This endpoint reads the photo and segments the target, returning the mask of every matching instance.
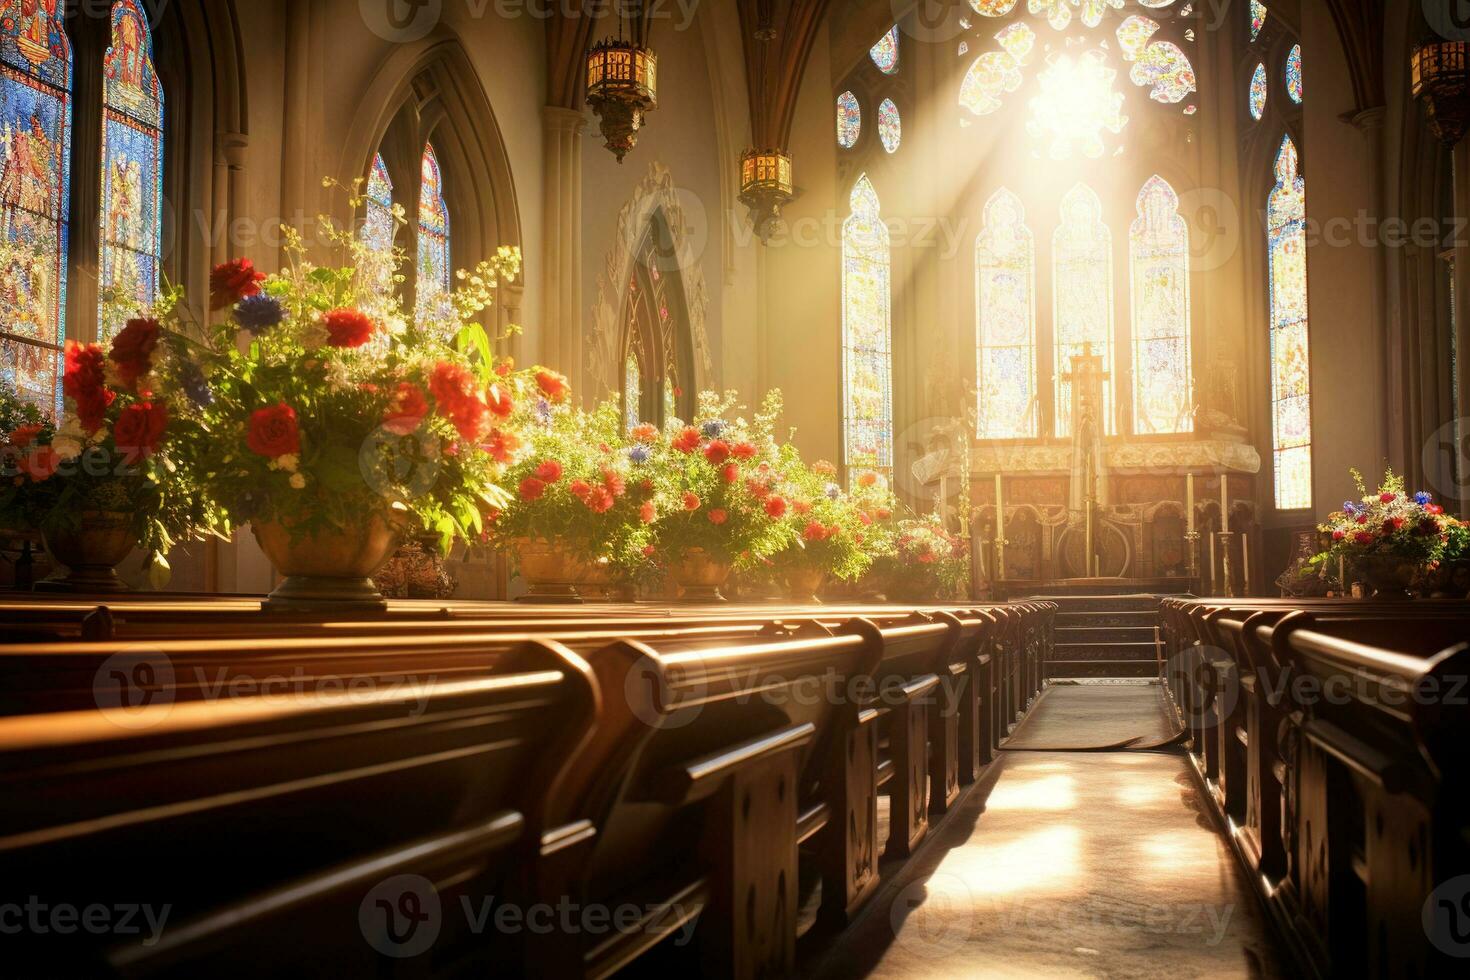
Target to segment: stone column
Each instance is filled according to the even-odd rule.
[[[566,375],[579,396],[583,395],[581,382],[584,377],[582,325],[582,134],[587,122],[582,112],[557,106],[543,107],[544,207],[544,248],[543,281],[544,313],[538,345],[525,352]]]
[[[1470,520],[1470,450],[1465,440],[1470,437],[1470,422],[1464,421],[1470,414],[1470,369],[1466,365],[1466,359],[1470,354],[1470,288],[1470,243],[1462,233],[1454,242],[1454,286],[1456,299],[1454,315],[1458,356],[1458,376],[1452,380],[1458,394],[1457,444],[1453,449],[1456,466],[1455,476],[1459,485],[1455,488],[1459,501],[1459,517]],[[1470,141],[1462,140],[1454,149],[1454,214],[1461,219],[1470,218]]]
[[[1378,435],[1380,448],[1391,459],[1404,459],[1409,449],[1405,444],[1405,403],[1403,341],[1400,325],[1389,322],[1386,305],[1388,266],[1388,252],[1384,242],[1374,243],[1374,274],[1372,286],[1372,319],[1379,335],[1383,414]],[[1343,116],[1344,121],[1359,131],[1365,140],[1370,169],[1369,184],[1373,189],[1372,207],[1380,220],[1390,213],[1386,206],[1387,194],[1383,185],[1384,129],[1386,110],[1385,106],[1376,106]]]

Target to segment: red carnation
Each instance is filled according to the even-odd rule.
[[[726,442],[717,439],[710,442],[706,447],[704,451],[705,458],[712,464],[718,466],[724,463],[730,457],[730,447]]]
[[[603,467],[602,472],[604,488],[615,498],[622,497],[626,492],[626,483],[622,476],[610,467]]]
[[[558,482],[563,474],[563,466],[557,461],[553,460],[542,463],[538,466],[535,472],[537,478],[549,484]]]
[[[511,461],[521,446],[521,440],[515,433],[499,429],[493,429],[482,447],[496,462],[505,464]]]
[[[407,382],[402,382],[397,385],[393,399],[383,417],[382,426],[391,433],[401,436],[407,436],[419,428],[429,411],[427,399],[423,392],[417,385]]]
[[[652,501],[646,501],[641,505],[639,513],[642,523],[647,524],[652,524],[656,518],[656,509]]]
[[[540,499],[544,494],[546,487],[546,483],[536,477],[529,477],[521,481],[519,488],[519,493],[522,499],[529,502]]]
[[[591,492],[591,485],[584,480],[578,479],[571,482],[569,489],[571,493],[579,498],[584,498]]]
[[[152,355],[158,344],[162,328],[157,320],[152,318],[136,318],[128,320],[126,326],[113,339],[110,355],[121,383],[130,390],[136,390],[137,381],[152,371]]]
[[[83,345],[69,340],[66,346],[63,385],[64,395],[75,403],[77,416],[88,435],[95,433],[105,421],[106,412],[117,396],[104,382],[104,353],[98,344]]]
[[[683,505],[686,511],[692,512],[698,510],[701,505],[701,500],[697,495],[691,492],[685,492],[683,496]]]
[[[567,378],[563,375],[545,368],[539,368],[535,375],[538,386],[544,395],[552,402],[559,402],[565,400],[571,390]]]
[[[509,391],[499,384],[491,384],[486,392],[486,402],[491,412],[502,419],[508,418],[514,411],[514,402]]]
[[[615,499],[609,491],[602,487],[593,487],[583,501],[586,506],[595,513],[600,514],[607,512],[614,505]]]
[[[820,522],[814,521],[810,521],[807,525],[803,532],[803,536],[806,541],[817,542],[825,540],[829,536],[827,530]]]
[[[217,310],[232,306],[247,297],[258,295],[262,291],[259,285],[267,276],[255,269],[250,259],[238,259],[216,266],[210,276],[211,300],[212,309]]]
[[[766,485],[755,479],[751,479],[746,482],[747,489],[750,493],[757,498],[763,500],[770,495],[770,488]]]
[[[757,453],[756,447],[751,443],[742,441],[734,446],[731,451],[732,455],[741,460],[748,460],[754,458]]]
[[[766,500],[765,508],[767,515],[774,519],[779,519],[785,516],[787,509],[787,502],[783,497],[777,496],[773,496]]]
[[[285,455],[297,454],[300,450],[300,437],[295,409],[282,402],[275,406],[259,409],[252,413],[246,439],[248,448],[259,455],[272,459]]]
[[[716,525],[724,525],[728,519],[728,513],[723,509],[716,508],[709,511],[708,516],[710,522]]]
[[[463,441],[477,443],[484,438],[490,427],[489,411],[478,388],[478,383],[473,373],[460,365],[448,362],[438,362],[430,377],[430,392],[435,400],[438,413],[452,423]]]
[[[124,462],[131,466],[153,454],[159,447],[168,423],[168,413],[165,405],[148,402],[139,402],[128,406],[121,412],[113,431],[114,443],[124,455]]]
[[[1397,495],[1393,493],[1385,492],[1380,494],[1380,501],[1386,504],[1391,503],[1395,500]]]
[[[339,308],[325,314],[323,323],[328,334],[328,343],[332,346],[340,348],[357,348],[368,342],[377,328],[373,320],[360,310],[349,308]]]
[[[698,430],[692,427],[685,427],[672,442],[673,448],[684,453],[692,453],[698,446],[700,439],[700,434]]]
[[[658,438],[658,429],[654,426],[645,422],[635,427],[631,430],[630,435],[634,440],[640,443],[652,443]]]
[[[732,484],[738,481],[740,475],[738,466],[733,463],[729,463],[722,470],[722,478],[726,484]]]
[[[1332,538],[1335,541],[1343,541],[1346,537],[1346,531],[1338,530],[1333,533]]]

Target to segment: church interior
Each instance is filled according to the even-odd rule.
[[[1449,0],[0,0],[0,963],[3,976],[642,977],[684,970],[718,978],[1464,976],[1470,926],[1470,316],[1470,2]]]

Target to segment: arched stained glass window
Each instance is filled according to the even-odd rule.
[[[1283,139],[1275,166],[1277,182],[1269,197],[1267,211],[1270,293],[1272,403],[1275,499],[1278,510],[1309,509],[1312,505],[1312,425],[1308,304],[1307,289],[1305,180],[1300,174],[1298,150],[1289,136]]]
[[[994,36],[1000,44],[1000,50],[982,53],[971,65],[961,85],[959,100],[961,106],[978,116],[988,115],[1002,107],[1002,94],[1018,90],[1023,83],[1022,69],[1030,60],[1036,45],[1036,34],[1025,22],[1018,21],[1007,26]]]
[[[158,294],[162,248],[163,98],[154,65],[152,37],[148,19],[138,0],[117,0],[111,11],[111,43],[104,60],[104,108],[102,141],[101,290],[100,337],[105,340],[121,327],[127,316],[126,307],[113,307],[109,297],[129,306],[152,304]]]
[[[432,144],[426,144],[421,162],[421,178],[419,204],[418,255],[416,288],[417,304],[420,316],[434,316],[436,310],[441,317],[447,314],[448,296],[451,288],[450,225],[440,164]]]
[[[1137,434],[1184,434],[1193,430],[1190,331],[1189,235],[1187,221],[1179,214],[1179,198],[1171,186],[1157,174],[1146,182],[1137,199],[1137,217],[1130,230],[1130,270],[1133,322],[1134,430]]]
[[[900,54],[899,45],[899,29],[897,23],[870,49],[870,57],[874,64],[885,74],[892,75],[898,71]]]
[[[365,193],[365,217],[362,233],[363,240],[374,249],[385,250],[391,247],[394,239],[393,186],[383,156],[379,153],[374,159],[367,181]]]
[[[72,53],[62,20],[43,5],[8,4],[0,24],[0,221],[4,253],[0,276],[0,377],[12,384],[20,396],[59,417],[62,400],[59,381],[60,352],[64,343],[69,225]]]
[[[1299,105],[1303,102],[1302,53],[1301,44],[1293,46],[1287,57],[1284,71],[1286,90],[1291,100]]]
[[[1036,407],[1036,365],[1035,245],[1020,199],[1004,188],[991,197],[984,211],[984,225],[976,244],[977,345],[977,436],[983,440],[1036,437],[1039,428]]]
[[[1059,437],[1071,436],[1072,394],[1069,379],[1073,357],[1090,352],[1102,356],[1105,373],[1113,374],[1113,265],[1111,232],[1102,219],[1101,201],[1091,189],[1080,183],[1065,195],[1061,204],[1061,221],[1053,237],[1055,346],[1056,354],[1056,432]],[[1107,434],[1115,433],[1112,378],[1104,382],[1104,410]]]
[[[637,354],[631,351],[627,354],[625,361],[623,398],[625,426],[630,431],[641,423],[640,415],[642,399],[642,373]]]
[[[1252,117],[1257,120],[1262,120],[1268,96],[1268,82],[1267,73],[1264,63],[1259,63],[1254,72],[1249,86],[1248,99],[1249,109]]]
[[[878,108],[878,128],[880,139],[885,150],[890,154],[894,153],[899,149],[902,138],[901,118],[899,110],[891,99],[884,99]]]
[[[861,107],[856,96],[850,91],[845,91],[837,98],[837,138],[840,146],[849,149],[856,145],[861,133],[862,119]]]
[[[891,301],[890,283],[891,265],[890,234],[880,214],[880,201],[872,184],[865,175],[858,179],[851,195],[851,214],[843,225],[843,274],[844,422],[845,463],[849,480],[867,471],[891,478],[893,463]]]
[[[1260,0],[1251,0],[1249,5],[1250,31],[1251,41],[1255,41],[1259,36],[1263,28],[1268,15],[1268,7]]]

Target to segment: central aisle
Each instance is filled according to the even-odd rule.
[[[818,966],[824,977],[924,978],[933,977],[1271,977],[1288,975],[1284,962],[1226,844],[1202,808],[1182,749],[1157,751],[1007,751],[909,867],[891,883]],[[1130,701],[1145,732],[1155,726],[1154,701],[1121,695],[1116,687],[1077,687],[1023,725],[1027,744],[1061,743],[1076,737],[1076,713],[1099,721]],[[1107,743],[1128,727],[1114,720],[1101,726]]]

